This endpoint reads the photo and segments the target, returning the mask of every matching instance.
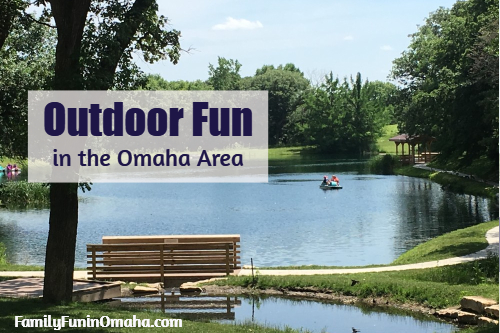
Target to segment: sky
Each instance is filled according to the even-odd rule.
[[[218,56],[239,61],[242,65],[240,76],[253,76],[257,67],[293,63],[301,69],[307,78],[316,82],[331,71],[340,78],[361,72],[363,79],[386,81],[394,60],[407,48],[410,42],[408,35],[417,31],[418,25],[423,25],[428,14],[441,7],[450,8],[456,2],[452,0],[378,0],[300,1],[296,0],[286,1],[198,0],[172,1],[158,0],[160,13],[169,18],[170,28],[181,31],[181,47],[190,53],[183,52],[176,66],[165,60],[151,65],[138,58],[137,63],[147,73],[159,74],[167,80],[207,80],[209,63],[216,65]]]

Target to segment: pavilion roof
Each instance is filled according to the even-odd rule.
[[[422,143],[434,141],[435,139],[434,137],[423,135],[417,135],[411,136],[407,134],[400,134],[398,135],[393,137],[388,140],[391,141],[398,143]]]

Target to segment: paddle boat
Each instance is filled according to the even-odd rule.
[[[339,181],[339,179],[334,175],[333,175],[331,180],[328,180],[328,177],[326,176],[323,177],[323,180],[321,184],[320,183],[320,188],[325,190],[330,189],[342,189],[342,186],[340,186]]]
[[[330,184],[325,184],[323,182],[320,186],[320,188],[325,190],[334,189],[342,189],[343,187],[339,185],[339,184],[335,182],[331,182]]]

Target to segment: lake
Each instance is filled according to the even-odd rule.
[[[311,264],[348,266],[390,263],[404,252],[429,239],[450,231],[493,219],[498,216],[498,209],[488,199],[444,191],[441,186],[428,180],[401,176],[381,176],[366,173],[366,161],[358,159],[325,159],[318,157],[284,159],[270,162],[268,183],[245,184],[210,183],[206,184],[154,184],[148,183],[94,184],[91,192],[81,193],[76,261],[76,266],[85,267],[86,243],[100,243],[103,235],[218,234],[241,234],[242,264],[249,264],[252,257],[256,266],[299,265]],[[49,214],[48,210],[2,211],[0,213],[0,242],[4,242],[8,250],[8,259],[14,263],[42,265],[44,260]],[[326,191],[319,188],[323,175],[339,177],[343,190]]]

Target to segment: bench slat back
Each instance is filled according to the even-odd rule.
[[[103,237],[103,244],[87,244],[87,259],[89,278],[94,279],[99,279],[133,281],[162,282],[170,276],[199,278],[200,279],[231,274],[240,267],[239,235],[202,235],[202,237],[194,236],[141,236],[135,237],[131,236]]]

